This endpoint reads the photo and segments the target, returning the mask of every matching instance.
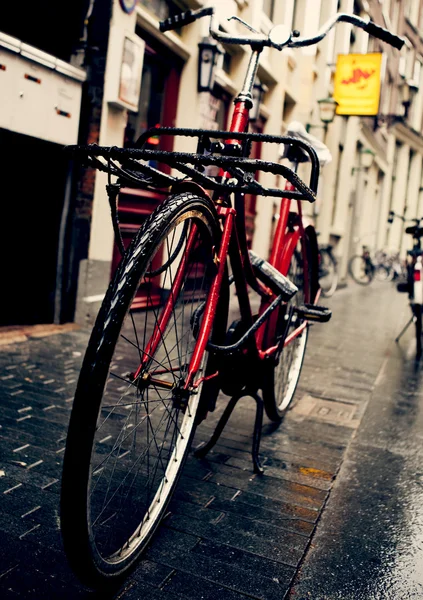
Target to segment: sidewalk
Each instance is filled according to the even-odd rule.
[[[352,286],[337,293],[330,303],[335,314],[330,324],[313,326],[303,372],[294,407],[277,431],[266,419],[260,455],[266,470],[263,477],[253,475],[250,456],[254,401],[247,399],[237,408],[214,451],[204,460],[190,458],[164,523],[140,566],[114,597],[126,599],[215,599],[234,600],[248,597],[266,600],[289,598],[336,599],[411,598],[419,595],[383,595],[382,579],[373,596],[364,573],[371,565],[374,579],[383,569],[384,559],[392,566],[397,558],[404,568],[397,570],[396,585],[417,592],[423,576],[416,553],[404,560],[414,535],[422,537],[422,505],[421,435],[419,397],[422,402],[421,370],[414,372],[411,328],[401,343],[405,356],[392,340],[408,317],[407,299],[388,284],[375,284],[367,288]],[[58,504],[62,458],[72,396],[89,333],[79,330],[2,347],[0,353],[0,594],[2,598],[97,598],[79,585],[68,568],[62,549],[58,524]],[[195,444],[209,438],[218,414],[198,428]]]

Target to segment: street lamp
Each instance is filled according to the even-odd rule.
[[[375,154],[372,150],[367,148],[368,149],[364,149],[361,153],[361,167],[364,169],[369,169],[372,165],[374,160]]]
[[[357,171],[363,170],[367,171],[372,165],[375,157],[375,152],[368,148],[364,149],[361,149],[359,153],[360,155],[360,163],[358,167],[353,167],[352,170],[352,175]]]
[[[333,122],[336,113],[336,109],[338,105],[338,102],[332,98],[328,97],[317,101],[319,110],[319,117],[323,125],[306,124],[306,129],[308,133],[311,128],[324,128],[325,132],[326,132],[329,124]]]
[[[260,82],[262,81],[257,78],[253,88],[252,97],[253,103],[253,107],[250,113],[250,121],[257,121],[260,115],[260,108],[263,98],[264,94],[268,91],[268,87]]]
[[[221,46],[214,40],[210,37],[206,37],[198,44],[199,50],[198,73],[198,92],[212,92],[214,85],[216,73],[216,68],[219,62],[219,58],[224,52]]]
[[[400,99],[403,110],[402,114],[379,114],[374,117],[374,131],[383,126],[389,127],[396,124],[396,123],[403,122],[409,118],[410,107],[411,107],[415,96],[419,90],[419,86],[417,82],[413,80],[408,80],[403,82],[400,87],[399,85]]]
[[[355,189],[352,196],[352,200],[350,205],[352,209],[351,218],[351,228],[349,233],[348,250],[348,256],[350,257],[356,253],[356,247],[360,239],[359,230],[359,220],[362,213],[361,207],[362,207],[365,201],[367,181],[366,173],[373,163],[376,153],[369,148],[364,148],[361,146],[359,150],[359,167],[353,167],[351,173],[353,175],[357,172]]]

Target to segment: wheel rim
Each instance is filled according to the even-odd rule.
[[[88,496],[88,524],[99,558],[111,564],[123,562],[148,540],[158,523],[178,477],[192,435],[199,399],[200,385],[195,395],[183,392],[189,363],[195,344],[213,269],[210,232],[199,226],[197,235],[201,236],[202,246],[196,244],[185,272],[180,292],[173,300],[174,310],[165,328],[161,330],[157,325],[178,272],[178,265],[188,242],[189,229],[180,225],[167,233],[161,245],[148,262],[141,284],[146,294],[145,306],[142,311],[128,310],[115,347],[99,413],[91,457]],[[157,348],[149,353],[147,344],[155,327],[160,339]],[[180,244],[181,235],[186,236],[177,257],[174,250]],[[143,358],[147,361],[134,379],[134,374]],[[204,362],[195,378],[201,378]]]
[[[291,401],[297,385],[301,370],[307,340],[308,328],[306,327],[301,334],[284,347],[274,371],[274,387],[277,410],[281,413],[286,410]],[[291,304],[287,305],[287,310],[284,318],[288,321],[291,315],[287,336],[300,326],[301,322],[293,311],[294,307],[304,303],[304,282],[302,262],[300,254],[298,251],[293,255],[287,277],[297,285],[298,291],[294,297]]]
[[[356,256],[351,260],[350,265],[350,273],[355,281],[359,283],[369,283],[372,279],[373,274],[371,268],[365,260],[360,256]]]
[[[390,274],[389,269],[383,266],[379,266],[376,270],[375,274],[375,278],[379,281],[389,281],[390,279]]]
[[[321,257],[321,262],[319,270],[319,284],[321,288],[322,292],[325,296],[329,296],[333,294],[336,288],[337,284],[337,275],[334,264],[330,258],[327,254],[322,252]]]
[[[296,339],[285,347],[283,351],[277,368],[281,367],[284,372],[282,376],[276,378],[275,385],[275,394],[277,399],[279,399],[279,403],[277,407],[279,412],[285,411],[291,401],[297,385],[301,370],[308,333],[308,327]]]

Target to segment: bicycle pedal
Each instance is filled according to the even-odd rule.
[[[308,321],[319,322],[327,322],[331,319],[332,315],[332,311],[330,309],[317,305],[305,304],[294,308],[294,310],[300,318],[304,319]]]
[[[249,256],[255,274],[258,279],[268,287],[277,295],[281,295],[284,301],[288,301],[297,293],[298,289],[292,282],[269,263],[250,250],[249,251]]]

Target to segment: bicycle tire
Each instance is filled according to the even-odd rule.
[[[348,265],[348,271],[353,280],[357,283],[361,285],[368,285],[372,282],[373,278],[373,269],[369,268],[367,261],[360,255],[355,255],[349,260]]]
[[[331,252],[322,247],[319,251],[321,259],[321,263],[319,265],[319,283],[322,296],[327,298],[333,296],[337,288],[338,282],[338,275],[337,264]]]
[[[285,346],[277,359],[270,358],[265,361],[263,365],[262,382],[261,386],[265,411],[269,419],[274,422],[281,422],[286,414],[292,402],[300,377],[307,345],[308,335],[308,324],[301,334],[286,346]],[[278,319],[283,321],[289,318],[289,323],[283,333],[284,339],[304,322],[294,314],[290,319],[290,312],[292,308],[314,299],[317,288],[317,259],[318,255],[317,242],[309,231],[310,237],[306,235],[305,240],[309,266],[309,282],[310,292],[305,289],[304,269],[302,254],[298,247],[292,254],[287,276],[298,288],[298,292],[289,303],[282,306],[279,313]]]
[[[120,264],[103,302],[88,345],[77,387],[70,422],[64,459],[61,499],[61,530],[66,554],[73,569],[83,583],[92,588],[99,588],[126,575],[140,557],[162,519],[181,473],[194,433],[199,406],[210,391],[209,382],[200,385],[196,393],[183,396],[183,386],[210,285],[216,271],[213,255],[219,244],[221,231],[213,203],[207,198],[186,193],[168,198],[148,219],[135,237]],[[161,304],[166,308],[166,298],[172,297],[172,313],[166,327],[155,326],[160,320],[153,306],[136,313],[130,308],[140,283],[146,284],[152,300],[152,280],[145,281],[144,274],[156,270],[158,260],[168,261],[184,223],[196,224],[196,237],[191,253],[182,268],[183,282],[176,299],[166,288],[166,275],[160,274]],[[126,373],[129,365],[136,368],[144,356],[149,361],[138,377]],[[226,332],[226,323],[221,317],[212,333],[214,341],[216,327],[221,329],[216,338],[219,342]],[[147,338],[154,339],[155,334],[159,341],[156,349],[147,345]],[[203,376],[208,370],[205,356],[201,368]],[[170,265],[168,283],[175,288]],[[138,333],[135,324],[141,321],[142,326]]]

